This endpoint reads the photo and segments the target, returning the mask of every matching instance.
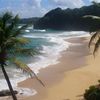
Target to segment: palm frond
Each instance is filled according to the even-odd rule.
[[[96,42],[93,53],[95,56],[95,54],[98,50],[100,45],[100,37]]]
[[[39,81],[42,86],[45,86],[43,83],[37,76],[34,72],[34,71],[31,70],[26,64],[21,61],[17,60],[19,59],[14,59],[13,61],[16,66],[20,68],[24,71],[28,73],[29,73],[29,74],[32,78],[33,74],[38,81]]]
[[[15,41],[15,43],[18,43],[22,45],[22,44],[26,44],[29,43],[29,39],[27,39],[23,37],[19,37],[17,38],[13,38],[13,41]]]
[[[5,34],[6,38],[9,38],[12,34],[18,23],[19,19],[18,15],[17,15],[11,20],[11,24],[10,22],[8,26],[6,26],[5,30]]]
[[[14,25],[18,24],[19,20],[19,15],[17,14],[13,19],[13,23]]]
[[[36,52],[37,53],[37,51],[35,51],[32,47],[28,48],[29,46],[27,44],[29,41],[27,39],[20,36],[18,36],[22,33],[24,33],[24,31],[28,26],[29,25],[24,25],[20,28],[18,28],[18,21],[19,19],[17,14],[14,18],[11,13],[7,12],[3,14],[0,18],[0,50],[5,50],[6,52],[5,51],[6,55],[5,53],[7,59],[5,60],[8,60],[14,63],[17,67],[21,69],[25,72],[26,72],[31,76],[33,76],[34,75],[37,80],[44,86],[46,86],[43,83],[31,69],[31,68],[26,65],[26,64],[22,62],[23,60],[21,62],[21,56],[16,54],[19,54],[17,53],[24,55],[26,54],[31,55],[33,56]],[[4,62],[5,64],[5,61]]]
[[[0,32],[4,32],[4,31],[0,26]]]
[[[21,34],[23,30],[24,30],[29,26],[27,25],[23,25],[22,27],[16,30],[15,31],[12,36],[13,37],[15,37]]]
[[[2,17],[3,24],[3,28],[4,30],[9,20],[10,21],[11,20],[13,16],[12,17],[12,13],[8,12],[6,12]]]
[[[89,42],[89,45],[88,46],[90,47],[93,41],[98,37],[99,33],[99,31],[98,31],[94,33],[91,38]]]
[[[1,18],[0,19],[0,25],[1,29],[3,26],[3,22]]]
[[[19,60],[14,58],[13,61],[14,64],[19,68],[26,72],[32,76],[33,71],[29,68],[26,64]]]
[[[35,77],[40,83],[44,88],[45,86],[45,85],[37,76],[34,72],[33,70],[33,73]]]
[[[13,37],[11,37],[4,42],[4,43],[6,47],[13,47],[13,46],[18,44],[23,45],[29,43],[29,40],[23,37],[17,37],[19,38]]]
[[[15,53],[16,51],[16,54],[24,55],[25,57],[25,55],[28,56],[33,56],[37,54],[41,54],[40,53],[38,50],[31,48],[19,48],[21,47],[17,48],[19,47],[15,48],[15,50],[13,49]]]
[[[0,28],[0,47],[4,41],[5,37],[4,39],[4,32],[2,28]]]

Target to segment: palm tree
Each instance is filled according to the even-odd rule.
[[[96,55],[94,54],[98,51],[100,44],[100,29],[99,29],[95,32],[91,32],[92,37],[91,38],[89,42],[89,47],[92,46],[94,46],[93,53],[94,57]],[[91,15],[92,19],[97,20],[99,20],[100,22],[100,17],[96,16],[92,16]]]
[[[100,44],[100,29],[99,29],[95,32],[90,32],[91,36],[92,35],[90,40],[89,43],[89,49],[92,45],[94,47],[93,52],[94,57],[96,55],[94,54],[98,51]],[[93,20],[100,21],[100,17],[91,15],[87,15],[83,17],[86,18],[91,18]]]
[[[34,50],[30,48],[25,48],[25,44],[30,42],[26,39],[20,36],[21,33],[24,33],[23,30],[26,29],[27,25],[23,25],[23,26],[19,28],[18,25],[19,18],[18,15],[14,16],[9,12],[7,12],[3,14],[0,17],[0,64],[1,68],[6,80],[12,96],[13,100],[17,100],[16,95],[15,95],[10,81],[7,73],[5,69],[6,64],[7,66],[6,62],[9,61],[11,62],[20,68],[24,71],[30,74],[31,76],[34,75],[43,86],[44,86],[44,85],[41,80],[38,79],[38,78],[32,70],[24,63],[19,58],[18,60],[17,55],[21,55],[19,54],[24,55],[22,54],[27,55],[27,54],[30,55],[34,55]]]
[[[92,36],[89,42],[89,47],[93,46],[94,47],[93,52],[94,57],[96,55],[94,54],[98,51],[100,44],[100,30],[99,30],[95,32],[90,33],[92,34]]]

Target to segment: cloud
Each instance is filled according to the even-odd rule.
[[[5,11],[3,10],[7,11],[5,10],[12,11],[14,14],[18,14],[17,13],[22,17],[29,17],[38,16],[42,16],[46,11],[46,9],[45,8],[41,6],[41,1],[43,0],[20,0],[14,1],[16,0],[12,0],[8,1],[10,0],[5,0],[5,2],[2,0],[0,2],[1,3],[5,5],[6,6],[0,7],[0,11]]]
[[[86,4],[82,1],[84,0],[51,0],[52,4],[54,5],[54,4],[61,7],[65,8],[70,7],[68,8],[73,8],[77,7],[78,8],[85,5]]]
[[[27,16],[25,17],[29,16],[31,17],[34,16],[42,16],[46,11],[46,9],[41,6],[41,1],[43,0],[23,0],[23,5],[20,6],[22,6],[21,9],[21,13],[24,17],[26,13]],[[19,10],[20,12],[20,9]]]
[[[94,1],[98,3],[100,3],[100,0],[90,0],[90,2]]]
[[[83,1],[84,0],[0,0],[0,11],[2,11],[6,10],[11,11],[15,14],[17,14],[17,13],[22,17],[31,17],[35,16],[39,17],[37,16],[42,16],[48,11],[51,9],[53,9],[57,7],[66,8],[71,7],[69,8],[73,8],[77,7],[78,8],[84,5],[85,5]]]

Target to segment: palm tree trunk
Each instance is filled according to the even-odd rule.
[[[14,92],[10,81],[8,76],[4,67],[4,64],[1,64],[1,67],[6,80],[11,93],[13,100],[17,100],[17,98]]]

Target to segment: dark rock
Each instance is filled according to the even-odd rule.
[[[8,90],[3,90],[1,91],[0,92],[0,96],[10,96],[11,94],[12,93]],[[18,91],[14,90],[14,93],[17,94],[18,94]]]

